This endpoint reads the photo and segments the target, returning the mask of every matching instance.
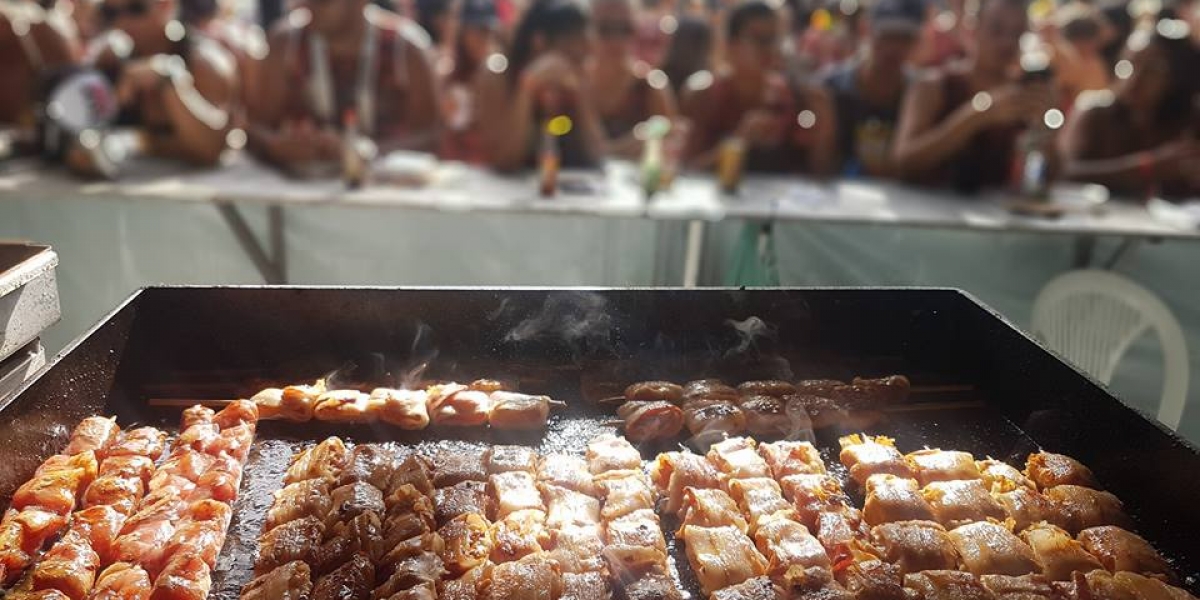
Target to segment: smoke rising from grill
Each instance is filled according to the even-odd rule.
[[[541,310],[536,314],[521,321],[505,334],[503,341],[509,343],[519,343],[537,340],[558,339],[565,343],[576,357],[585,352],[612,351],[615,345],[613,334],[616,322],[607,299],[598,294],[590,292],[549,295]],[[491,315],[498,319],[507,315],[507,306],[503,304]]]

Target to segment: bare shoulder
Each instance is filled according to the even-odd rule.
[[[268,45],[272,53],[283,48],[305,28],[306,28],[311,20],[311,13],[305,8],[297,8],[292,10],[286,15],[275,22],[266,35]]]
[[[397,40],[404,44],[430,53],[434,46],[429,35],[421,26],[411,19],[405,17],[394,12],[377,7],[373,7],[367,12],[367,17],[374,26],[394,34]]]
[[[197,78],[205,77],[230,83],[236,81],[238,74],[236,60],[230,51],[217,41],[204,36],[197,36],[193,43],[191,59],[191,69]]]

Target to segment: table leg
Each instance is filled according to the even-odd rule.
[[[284,231],[285,225],[283,208],[277,205],[272,205],[267,207],[268,225],[267,237],[270,250],[265,248],[248,224],[240,211],[234,204],[226,202],[217,202],[218,210],[227,223],[239,244],[253,263],[266,283],[272,285],[283,285],[287,283],[286,260],[286,247],[284,239]]]
[[[1092,260],[1097,240],[1095,236],[1085,234],[1076,236],[1073,263],[1073,268],[1078,269],[1085,269],[1090,267]]]
[[[685,251],[682,284],[684,288],[693,288],[697,286],[702,260],[702,255],[705,233],[705,223],[700,220],[689,221],[685,243]]]

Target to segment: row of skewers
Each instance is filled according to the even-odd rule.
[[[681,517],[680,536],[703,591],[710,599],[793,598],[947,600],[1111,600],[1191,599],[1185,591],[1168,585],[1177,580],[1168,563],[1143,539],[1131,531],[1115,497],[1099,490],[1089,469],[1066,456],[1042,452],[1030,456],[1024,472],[996,460],[976,461],[966,453],[928,449],[901,456],[888,439],[847,436],[841,458],[857,484],[865,486],[868,503],[861,513],[850,505],[849,498],[810,443],[788,441],[759,444],[748,438],[728,439],[713,446],[705,456],[685,451],[661,453],[651,467],[651,476],[664,499],[663,509]],[[1032,504],[1040,497],[1043,510],[1030,522],[1030,504],[995,502],[991,510],[981,510],[975,483],[982,485],[985,499],[1017,491]],[[902,479],[914,485],[895,486]]]
[[[10,587],[5,598],[53,600],[203,600],[211,584],[210,574],[224,541],[241,478],[241,471],[252,444],[258,414],[252,402],[237,402],[217,413],[201,406],[184,411],[181,432],[171,445],[171,453],[156,467],[167,448],[167,434],[153,427],[143,427],[123,432],[112,418],[88,417],[76,427],[64,452],[46,460],[27,483],[17,490],[0,530],[0,583]]]

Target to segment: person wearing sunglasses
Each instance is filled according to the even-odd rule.
[[[662,71],[652,71],[648,65],[635,60],[633,53],[635,24],[633,0],[593,0],[592,11],[598,42],[590,74],[590,87],[595,93],[597,110],[606,135],[607,153],[625,158],[635,158],[641,150],[641,143],[633,135],[634,126],[652,116],[659,115],[675,120],[677,116],[675,101],[666,76]]]
[[[41,79],[48,72],[71,66],[79,60],[81,50],[79,40],[70,21],[55,8],[46,8],[31,0],[0,2],[0,58],[0,110],[0,123],[32,129],[35,120],[34,107]]]
[[[691,120],[692,130],[686,153],[693,168],[710,168],[717,163],[721,146],[734,139],[745,148],[743,166],[748,171],[804,173],[820,177],[831,174],[835,167],[835,112],[828,93],[821,87],[805,85],[791,86],[780,71],[781,17],[773,6],[761,0],[747,0],[730,10],[726,19],[726,64],[713,76],[693,75],[686,84],[681,104],[685,116]]]
[[[595,95],[585,69],[592,49],[590,14],[582,0],[532,0],[517,26],[507,55],[494,55],[488,59],[477,81],[481,146],[487,163],[498,170],[509,171],[533,167],[549,123],[570,124],[558,130],[557,149],[564,167],[595,167],[603,156],[604,136],[595,104]]]
[[[342,155],[341,133],[352,116],[359,131],[373,140],[382,154],[394,150],[432,151],[437,145],[441,124],[437,84],[431,58],[432,46],[428,35],[413,21],[373,5],[367,0],[304,0],[283,19],[269,37],[270,51],[262,66],[261,99],[251,107],[250,147],[255,153],[289,173],[303,175],[326,172]]]

